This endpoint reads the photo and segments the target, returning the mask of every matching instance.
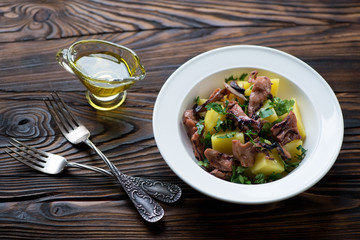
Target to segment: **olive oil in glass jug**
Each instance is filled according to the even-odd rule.
[[[135,82],[143,79],[146,74],[145,70],[138,56],[130,49],[110,42],[99,40],[84,40],[75,43],[66,49],[61,49],[57,54],[57,61],[69,72],[77,76],[88,90],[86,96],[90,105],[99,110],[111,110],[117,108],[125,101],[126,95],[126,89],[132,86]]]

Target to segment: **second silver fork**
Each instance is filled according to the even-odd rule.
[[[97,172],[111,177],[115,177],[112,173],[104,169],[93,166],[67,161],[67,159],[59,155],[37,149],[11,137],[9,142],[12,146],[12,148],[8,147],[7,154],[26,165],[36,170],[49,174],[57,174],[62,172],[65,168],[69,167],[85,169]],[[135,184],[143,189],[147,193],[158,200],[168,203],[176,202],[180,198],[181,192],[181,188],[174,184],[158,181],[129,176],[129,179]]]
[[[152,198],[143,190],[130,181],[129,176],[125,175],[116,168],[108,159],[89,139],[90,133],[86,127],[80,123],[70,111],[67,106],[56,92],[55,94],[51,94],[52,99],[48,98],[45,102],[46,105],[62,133],[67,140],[73,144],[78,144],[82,142],[86,143],[90,147],[101,157],[110,169],[113,174],[122,186],[128,195],[141,216],[148,222],[158,222],[164,215],[164,209]]]

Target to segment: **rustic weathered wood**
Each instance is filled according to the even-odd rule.
[[[296,56],[310,65],[322,75],[336,92],[343,92],[348,91],[357,92],[360,84],[353,75],[353,69],[359,68],[359,50],[356,42],[360,35],[360,25],[356,24],[348,25],[340,24],[329,26],[272,27],[246,28],[227,28],[179,30],[155,31],[149,31],[137,33],[127,33],[125,37],[121,34],[109,34],[90,38],[98,38],[111,41],[128,46],[136,51],[141,58],[148,72],[147,79],[133,86],[134,91],[142,90],[148,92],[158,92],[162,85],[170,74],[183,63],[198,54],[215,48],[229,45],[250,44],[273,47],[287,52]],[[75,77],[63,70],[55,60],[55,54],[59,49],[67,47],[79,39],[85,39],[89,37],[70,38],[48,41],[36,41],[5,43],[0,46],[0,50],[5,57],[0,59],[2,82],[2,89],[6,91],[47,90],[69,91],[68,85],[72,86],[71,91],[77,91],[85,89]],[[30,90],[27,84],[19,85],[15,80],[21,77],[22,82],[31,82]],[[21,67],[17,64],[21,62]],[[50,70],[52,74],[48,74]]]
[[[8,1],[0,2],[0,238],[5,239],[251,239],[358,239],[360,235],[360,157],[360,84],[356,75],[360,67],[360,2],[355,0],[314,2],[309,0],[293,1],[119,1],[110,0],[80,1]],[[343,111],[345,130],[343,145],[336,163],[321,181],[305,192],[290,199],[275,203],[254,206],[229,204],[212,199],[196,191],[179,179],[164,162],[156,146],[152,131],[152,113],[158,92],[171,73],[183,63],[200,53],[219,47],[239,44],[251,44],[273,47],[289,53],[306,62],[322,75],[335,92]],[[49,114],[43,101],[55,89],[91,132],[94,143],[125,173],[136,176],[142,176],[176,183],[183,188],[183,196],[178,204],[162,204],[166,212],[163,222],[147,225],[137,214],[125,193],[114,180],[86,170],[70,169],[59,175],[51,176],[32,170],[11,159],[5,152],[9,137],[15,137],[39,148],[63,155],[73,161],[107,168],[97,155],[84,145],[73,146],[64,139]],[[125,45],[136,51],[141,58],[147,70],[146,78],[132,87],[124,106],[111,112],[99,112],[89,106],[84,96],[85,89],[76,78],[62,69],[55,60],[56,52],[78,40],[87,38],[102,39]]]
[[[328,1],[317,3],[309,0],[305,1],[272,1],[241,2],[235,1],[157,1],[148,2],[140,1],[116,1],[112,0],[98,1],[45,1],[38,0],[29,2],[22,0],[12,1],[8,0],[0,4],[1,16],[1,24],[4,28],[0,41],[5,42],[34,40],[55,39],[74,36],[84,36],[117,32],[135,32],[159,29],[200,29],[212,27],[271,26],[320,25],[327,25],[335,23],[358,23],[360,4],[355,0],[344,2]]]

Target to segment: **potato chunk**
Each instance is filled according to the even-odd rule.
[[[254,84],[247,82],[249,81],[238,81],[237,84],[244,89],[245,89],[244,95],[246,96],[250,96],[252,87],[250,87]]]
[[[252,84],[246,89],[245,90],[244,95],[246,96],[250,96],[252,91],[252,88],[253,84]]]
[[[227,132],[218,133],[211,136],[211,140],[212,146],[213,149],[226,154],[233,155],[232,146],[232,140],[240,140],[241,143],[244,143],[244,135],[242,132],[226,131]]]
[[[244,89],[246,90],[247,89],[250,87],[251,83],[250,83],[246,81],[239,81],[237,82],[238,86],[239,86]]]
[[[209,133],[211,134],[213,134],[217,131],[213,128],[216,127],[218,119],[219,120],[224,121],[226,116],[219,113],[212,109],[211,109],[206,112],[204,120],[204,125],[205,133],[211,132]]]
[[[297,119],[297,127],[302,140],[304,141],[306,137],[306,134],[303,122],[301,116],[301,115],[297,102],[295,98],[292,98],[293,101],[294,99],[294,103],[293,110],[292,110],[295,115]],[[288,113],[281,115],[279,118],[283,120],[284,119],[287,117]]]
[[[273,96],[277,96],[278,92],[279,83],[279,79],[270,79],[271,83],[271,88],[270,92]],[[253,84],[243,81],[239,81],[238,84],[240,86],[244,86],[245,91],[244,95],[246,96],[250,96],[252,89],[252,87],[251,87]],[[242,83],[243,82],[245,83]]]
[[[306,136],[305,130],[301,115],[298,105],[295,99],[293,99],[295,102],[294,106],[293,111],[296,116],[297,120],[297,126],[302,139],[303,140],[305,140]]]
[[[271,79],[271,85],[272,83],[271,88],[270,94],[271,92],[272,96],[277,96],[278,92],[279,83],[279,79]]]
[[[199,106],[205,103],[208,99],[201,98],[198,100],[198,104]]]
[[[303,141],[299,139],[298,140],[294,140],[284,145],[284,149],[288,151],[291,155],[291,159],[295,161],[297,161],[296,156],[300,155],[302,154],[301,150],[299,150],[296,148],[300,145],[303,145]]]
[[[278,153],[274,150],[270,152],[270,157],[274,158],[274,160],[272,160],[266,159],[266,155],[263,153],[256,153],[254,165],[250,168],[251,172],[256,175],[261,173],[267,176],[273,173],[277,174],[278,173],[282,173],[284,170],[284,165],[278,154]]]

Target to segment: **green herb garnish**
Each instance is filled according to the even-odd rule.
[[[247,130],[245,133],[245,135],[249,137],[250,140],[249,141],[253,144],[255,144],[253,137],[250,135],[252,135],[256,136],[257,134],[257,133],[253,131],[250,129],[251,130]]]
[[[220,119],[218,119],[215,127],[214,128],[216,132],[218,132],[224,128],[222,127],[223,121]]]
[[[251,181],[247,176],[243,175],[243,174],[247,168],[245,168],[241,166],[236,166],[238,167],[233,166],[232,171],[232,176],[230,180],[231,182],[245,184],[251,184]]]
[[[222,139],[227,138],[231,138],[235,136],[236,134],[236,132],[230,132],[232,133],[227,133],[223,135],[222,135],[216,137]]]
[[[195,104],[198,105],[199,105],[200,97],[198,95],[195,100]]]
[[[248,74],[247,73],[243,73],[239,78],[240,81],[244,81],[246,77]]]
[[[278,179],[282,178],[282,175],[279,173],[273,173],[269,175],[268,178],[267,182],[274,181],[278,180]]]
[[[208,110],[209,110],[213,109],[216,112],[220,114],[225,115],[226,113],[226,108],[224,108],[221,104],[217,103],[210,103],[208,104],[204,107]]]
[[[207,158],[203,158],[205,159],[202,161],[198,161],[198,165],[201,166],[206,167],[204,168],[208,168],[210,165],[210,164]]]
[[[264,119],[265,118],[266,118],[274,114],[274,112],[271,108],[268,108],[264,109],[259,112],[259,116]]]
[[[270,103],[274,108],[278,116],[280,116],[286,113],[289,113],[293,108],[295,101],[293,100],[283,100],[278,97],[274,97],[272,101]]]
[[[230,119],[226,119],[223,121],[220,119],[218,119],[215,127],[214,128],[216,132],[220,132],[221,130],[225,132],[226,130],[230,130],[232,131],[237,127],[234,125],[234,121]]]
[[[225,78],[225,82],[228,83],[230,81],[236,80],[238,79],[233,76],[233,75],[229,76],[231,77]]]
[[[208,133],[204,134],[204,136],[202,140],[203,144],[204,142],[205,149],[208,148],[212,148],[211,137],[211,135],[209,131]]]
[[[260,131],[259,136],[262,136],[260,137],[267,139],[265,138],[269,138],[272,137],[271,128],[273,125],[273,124],[269,122],[265,122],[262,127]]]
[[[231,77],[225,78],[225,82],[227,83],[231,81],[237,80],[242,81],[244,81],[246,77],[248,74],[246,73],[242,73],[242,74],[239,78],[232,76],[234,75],[229,76]]]
[[[265,175],[262,173],[258,174],[255,176],[254,184],[255,183],[259,184],[266,183]]]
[[[300,160],[300,161],[304,159],[306,155],[307,150],[302,147],[302,145],[300,145],[295,149],[300,150],[301,150],[301,154],[299,155],[297,155],[298,160]]]
[[[299,166],[300,162],[300,161],[295,162],[291,162],[291,163],[287,161],[284,161],[283,159],[284,167],[285,171],[288,172],[289,172],[293,169]]]
[[[198,130],[197,131],[200,136],[204,128],[204,121],[205,120],[201,119],[196,123],[196,126]]]

